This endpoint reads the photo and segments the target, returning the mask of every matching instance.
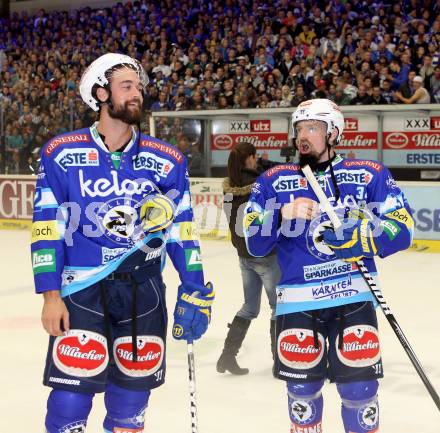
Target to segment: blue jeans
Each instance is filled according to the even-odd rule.
[[[242,275],[244,296],[244,302],[237,315],[243,318],[251,320],[257,317],[260,311],[262,287],[264,286],[271,310],[273,320],[275,317],[275,310],[277,298],[276,295],[276,287],[281,277],[281,272],[278,263],[276,253],[270,256],[259,258],[251,258],[239,257],[239,261]]]

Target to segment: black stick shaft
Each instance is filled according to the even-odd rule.
[[[385,316],[411,361],[438,409],[440,412],[440,400],[439,396],[423,369],[420,362],[417,358],[410,344],[397,321],[386,302],[379,287],[375,284],[374,280],[369,273],[367,268],[362,261],[358,261],[357,264],[361,274],[373,295],[380,306]],[[302,170],[310,185],[317,196],[320,203],[323,207],[334,227],[337,228],[342,225],[338,217],[315,177],[310,167],[307,164]]]
[[[358,261],[357,265],[361,274],[381,308],[390,325],[407,354],[422,381],[438,409],[440,412],[440,398],[434,387],[427,376],[422,366],[405,335],[398,322],[385,300],[380,289],[376,284],[374,280],[369,273],[368,270],[362,261]]]

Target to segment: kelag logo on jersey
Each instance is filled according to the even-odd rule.
[[[92,148],[82,148],[80,149],[65,149],[55,158],[55,162],[65,171],[67,171],[67,167],[72,166],[99,166],[99,156],[97,150]]]
[[[276,181],[272,184],[275,191],[278,192],[290,192],[302,189],[307,190],[307,180],[303,177],[299,175],[292,175],[290,176],[279,176]]]
[[[85,172],[81,169],[79,169],[79,185],[82,198],[83,197],[107,197],[111,195],[124,196],[132,196],[138,194],[146,194],[155,190],[154,185],[151,180],[145,179],[120,179],[116,170],[111,170],[111,178],[85,179]]]
[[[154,154],[149,152],[140,152],[136,157],[133,162],[133,166],[134,170],[139,170],[144,169],[155,172],[161,177],[166,177],[169,173],[174,167],[174,164],[169,161]]]

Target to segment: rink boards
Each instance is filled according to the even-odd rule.
[[[440,252],[440,182],[397,182],[405,194],[412,208],[415,221],[415,227],[414,242],[411,248],[413,251],[428,252]],[[201,237],[205,239],[225,240],[230,238],[227,221],[222,207],[223,201],[222,178],[191,178],[191,191],[195,218]],[[0,180],[0,229],[7,230],[23,230],[30,229],[32,216],[32,209],[35,187],[35,176],[11,176],[1,175]]]

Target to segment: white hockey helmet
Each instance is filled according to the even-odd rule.
[[[105,87],[109,84],[109,77],[108,72],[117,66],[124,65],[134,70],[138,75],[143,87],[147,86],[149,81],[146,73],[139,61],[123,54],[112,53],[108,53],[101,56],[90,64],[90,65],[84,72],[81,78],[79,86],[80,95],[85,103],[95,111],[98,111],[100,103],[96,98],[96,94],[94,92],[94,86]]]
[[[299,121],[310,120],[316,120],[325,122],[327,126],[327,135],[330,136],[330,135],[336,127],[339,133],[332,145],[336,145],[339,144],[344,128],[344,117],[339,107],[333,102],[327,99],[311,99],[301,103],[292,114],[291,123],[291,136],[294,140],[296,136],[295,126]]]

